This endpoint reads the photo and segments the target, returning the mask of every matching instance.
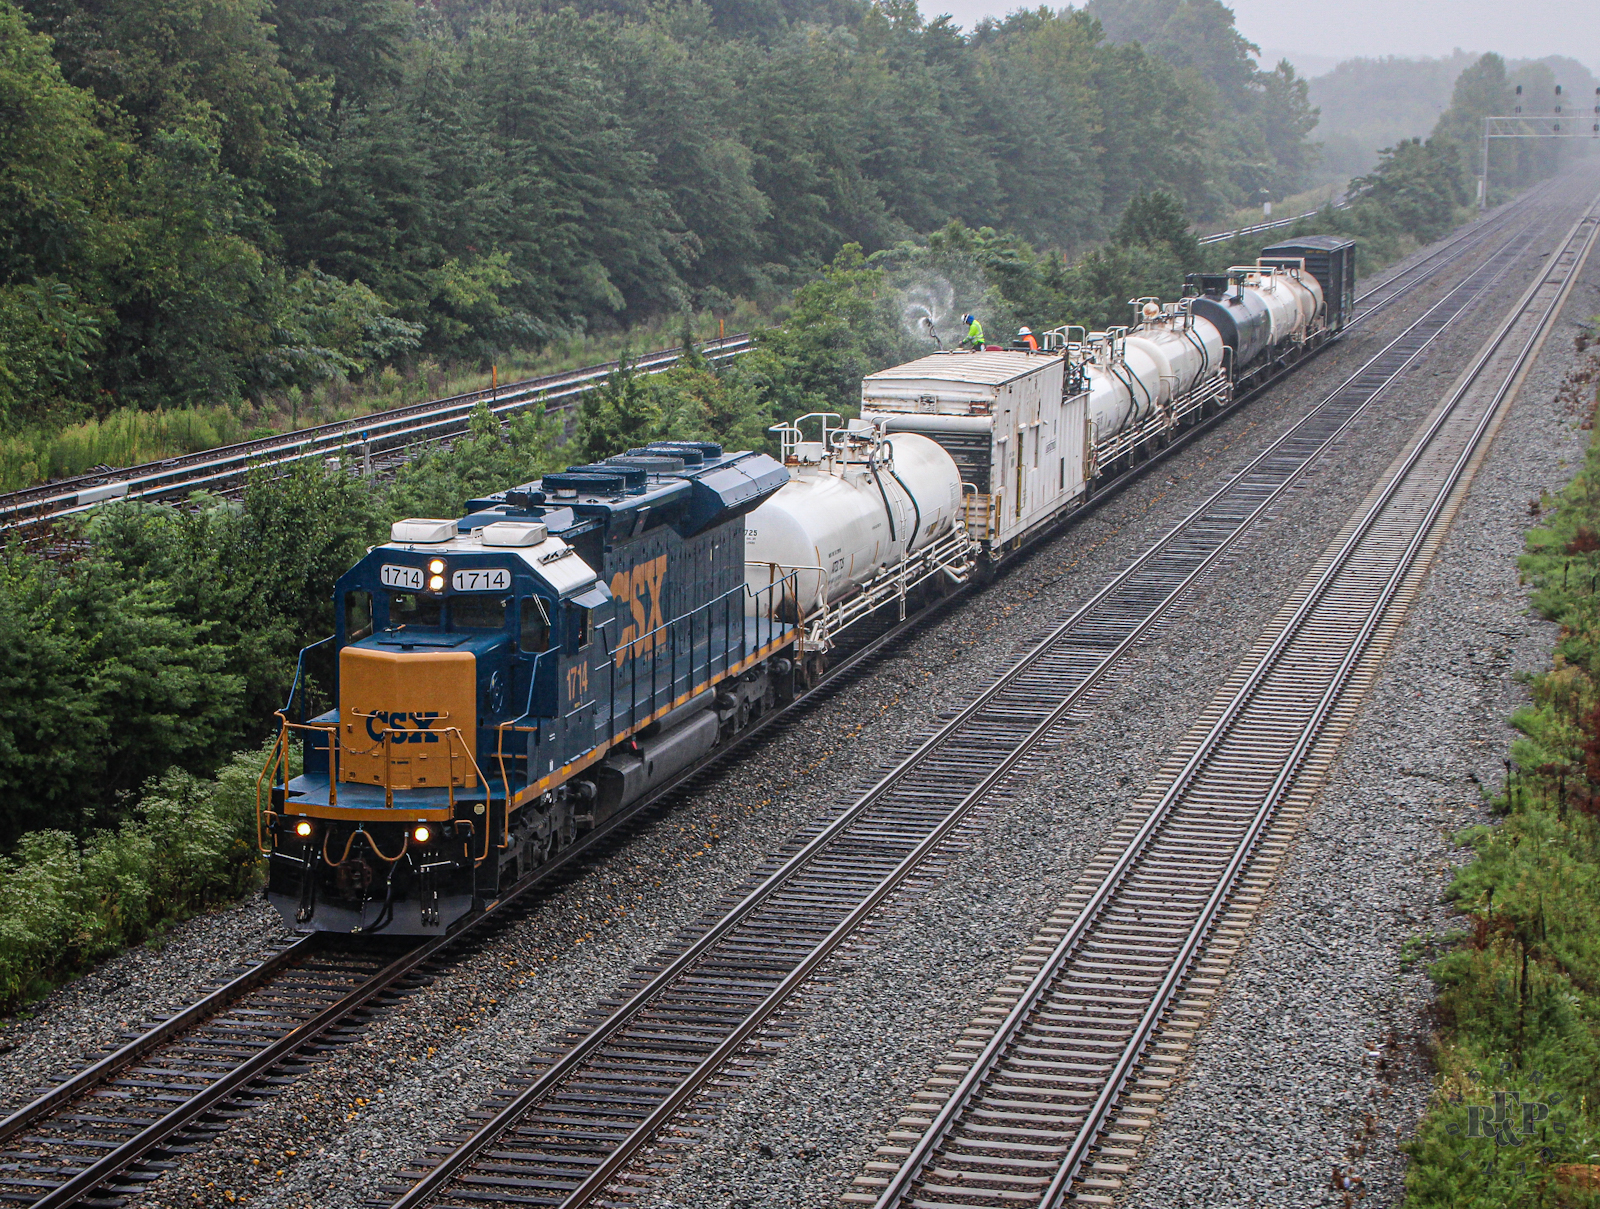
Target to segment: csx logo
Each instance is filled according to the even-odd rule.
[[[669,558],[664,554],[654,559],[637,565],[627,572],[617,572],[610,584],[612,595],[630,605],[633,621],[622,628],[613,662],[619,667],[625,658],[647,654],[666,641],[663,593],[663,582]]]
[[[435,721],[444,716],[438,712],[425,712],[377,711],[366,718],[367,733],[376,742],[381,742],[387,732],[395,743],[439,743],[439,734],[431,729]]]

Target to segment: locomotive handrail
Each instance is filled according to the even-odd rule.
[[[297,657],[297,664],[288,699],[279,714],[287,715],[291,708],[295,695],[299,688],[302,676],[304,660],[306,653],[333,640],[337,636],[331,634],[323,639],[302,648]]]
[[[256,788],[256,822],[258,850],[264,855],[270,855],[271,849],[267,848],[263,841],[262,826],[262,795],[263,783],[275,768],[282,754],[286,754],[287,725],[285,725],[274,740],[268,759],[257,779]],[[283,719],[281,710],[277,716]],[[271,782],[267,782],[270,789]]]
[[[518,652],[517,658],[527,660],[530,664],[528,691],[524,710],[518,717],[496,724],[496,757],[500,767],[509,816],[511,794],[503,747],[505,733],[509,730],[514,732],[532,713],[532,699],[537,687],[537,678],[540,662],[545,656],[559,652],[554,647],[538,652]],[[533,782],[531,764],[529,770],[529,785]],[[596,629],[603,630],[606,623],[602,622]],[[537,731],[538,727],[522,728]]]

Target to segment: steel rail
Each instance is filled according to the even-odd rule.
[[[1425,256],[1376,283],[1354,299],[1357,309],[1348,326],[1355,326],[1383,310],[1474,249],[1490,231],[1519,214],[1522,204],[1542,199],[1554,188],[1554,181],[1549,181],[1538,186],[1477,222],[1471,224]],[[1363,308],[1361,304],[1391,288],[1424,267],[1429,271],[1421,277],[1414,278],[1393,293]]]
[[[1366,384],[1363,400],[1313,450],[1297,453],[1295,469],[1277,475],[1277,487],[1236,520],[1236,526],[1156,604],[1148,606],[1141,620],[968,792],[946,811],[941,821],[831,929],[689,1074],[676,1078],[672,1089],[561,1203],[578,1206],[599,1192],[664,1123],[687,1102],[841,942],[886,898],[1010,771],[1041,742],[1170,608],[1303,473],[1319,451],[1338,438],[1445,327],[1428,328],[1443,311],[1458,313],[1501,279],[1516,257],[1507,253],[1518,240],[1514,235],[1486,262],[1295,426],[1045,638],[974,700],[904,757],[872,787],[635,992],[606,1021],[575,1044],[472,1135],[422,1177],[394,1205],[394,1209],[413,1209],[435,1196],[522,1117],[580,1070],[591,1056],[613,1044],[616,1037],[799,872],[826,850],[901,780],[1035,666],[1039,658],[1165,552],[1186,530],[1242,484],[1254,469],[1281,458],[1281,450],[1352,384],[1410,338],[1415,347],[1376,384]]]
[[[231,980],[65,1080],[0,1121],[0,1144],[64,1103],[78,1098],[195,1024],[216,1015],[246,994],[317,950],[321,943],[319,936],[306,936],[269,956]]]
[[[484,912],[457,929],[401,956],[352,993],[248,1064],[227,1075],[228,1086],[205,1101],[189,1100],[97,1163],[93,1180],[86,1169],[68,1190],[66,1185],[30,1204],[29,1209],[71,1204],[139,1162],[164,1141],[184,1129],[405,978],[444,954],[451,946],[472,936],[480,925],[501,922],[504,912],[535,888],[567,870],[642,821],[644,813],[744,749],[764,730],[790,717],[790,708],[833,692],[851,672],[912,629],[926,625],[965,595],[964,587],[852,649],[827,669],[822,679],[783,710],[775,711],[758,721],[708,763],[686,771],[653,793],[640,810],[607,821],[525,876]],[[121,1071],[222,1012],[326,945],[326,935],[311,933],[51,1089],[0,1122],[0,1144],[66,1105],[83,1100]]]
[[[434,957],[446,946],[466,937],[480,923],[500,916],[484,913],[467,927],[428,943],[397,960],[311,1022],[282,1036],[277,1044],[210,1085],[199,1095],[176,1109],[36,1204],[64,1204],[136,1163],[171,1136],[186,1127]],[[0,1123],[0,1142],[64,1104],[80,1099],[121,1070],[263,984],[300,955],[308,954],[314,937],[269,959],[53,1089]],[[525,878],[493,907],[502,908],[611,839],[615,831],[638,821],[639,811],[600,828]],[[796,701],[807,700],[839,683],[839,677],[901,635],[908,626],[926,624],[941,607],[949,607],[964,591],[892,627],[830,670],[824,681]],[[718,755],[716,763],[748,744],[755,735],[788,713],[777,710]],[[704,766],[688,771],[653,796],[649,804],[657,803],[708,768]],[[1272,455],[1270,449],[1257,463]]]
[[[1446,426],[1526,312],[1528,302],[1550,281],[1542,271],[1465,375],[1398,470],[1394,472],[1215,721],[1084,904],[1071,925],[933,1117],[877,1200],[878,1209],[900,1204],[942,1147],[1009,1050],[1014,1046],[1069,960],[1086,940],[1203,767],[1219,749],[1354,557]],[[1050,1183],[1033,1204],[1050,1209],[1073,1181],[1122,1094],[1122,1090],[1254,852],[1368,646],[1506,397],[1518,384],[1596,241],[1598,201],[1574,226],[1562,246],[1568,250],[1586,223],[1589,228],[1565,273],[1565,284],[1551,299],[1452,464],[1439,481],[1428,508],[1369,608],[1240,839],[1091,1107],[1085,1113]],[[973,1186],[971,1198],[994,1197],[987,1190]],[[1003,1199],[1017,1203],[1021,1195],[1011,1190]]]
[[[0,495],[0,528],[24,526],[78,513],[118,499],[161,498],[236,481],[254,468],[275,469],[317,457],[378,454],[390,456],[460,434],[477,405],[488,400],[495,416],[521,411],[536,403],[568,399],[590,388],[622,363],[608,362],[584,368],[545,375],[335,422],[134,467],[123,476],[81,475]],[[743,333],[719,340],[714,352],[707,341],[705,355],[712,361],[732,359],[754,348],[752,336]],[[1469,231],[1355,299],[1357,304],[1477,234]],[[647,373],[665,372],[681,358],[680,350],[663,350],[640,357],[633,365]],[[1548,186],[1544,184],[1501,208],[1486,224],[1495,223]],[[1358,311],[1347,328],[1368,316]]]
[[[71,515],[113,500],[163,497],[237,480],[256,468],[274,469],[318,457],[385,454],[443,439],[465,430],[476,407],[486,402],[498,417],[542,403],[572,399],[606,377],[620,364],[611,362],[408,406],[138,466],[118,476],[86,475],[0,495],[0,527],[15,527]],[[753,341],[747,334],[729,337],[704,355],[711,361],[730,360],[752,349]],[[634,361],[635,368],[647,374],[663,372],[681,360],[681,350],[665,350]]]

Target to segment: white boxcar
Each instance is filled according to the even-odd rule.
[[[1001,351],[936,353],[865,377],[862,386],[862,418],[889,432],[916,432],[935,440],[949,452],[960,470],[966,496],[966,519],[970,534],[994,550],[1053,519],[1085,490],[1086,393],[1063,397],[1065,363],[1060,352]]]

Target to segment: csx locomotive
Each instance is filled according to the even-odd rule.
[[[778,427],[782,460],[705,443],[661,442],[468,502],[462,518],[403,520],[337,583],[335,710],[297,722],[292,695],[264,782],[261,840],[269,859],[268,897],[297,930],[438,934],[489,903],[579,835],[622,816],[814,682],[840,635],[864,619],[946,591],[1014,556],[1086,504],[1096,484],[1124,472],[1182,429],[1229,407],[1338,335],[1353,303],[1354,245],[1325,236],[1269,248],[1258,264],[1203,278],[1177,303],[1135,299],[1135,324],[1098,334],[1065,327],[1045,334],[1043,347],[938,353],[865,378],[860,420],[817,414]],[[289,745],[300,742],[304,771],[290,777]]]
[[[725,453],[715,444],[659,445],[469,502],[465,518],[404,520],[337,583],[337,710],[299,723],[286,718],[263,828],[270,852],[268,897],[299,929],[434,934],[486,902],[561,846],[684,769],[792,691],[791,663],[775,656],[794,627],[766,607],[783,585],[746,600],[743,517],[788,481],[783,467],[765,453]],[[284,753],[292,735],[303,741],[303,773],[286,781]]]

